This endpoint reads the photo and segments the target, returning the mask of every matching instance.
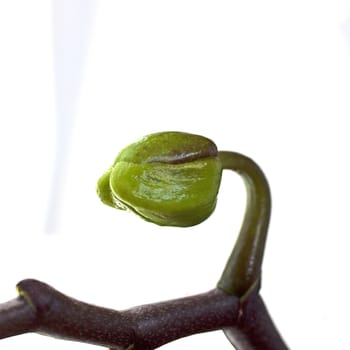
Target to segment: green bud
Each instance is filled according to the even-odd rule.
[[[99,179],[97,189],[98,194],[103,203],[119,209],[127,209],[131,210],[146,220],[160,225],[175,226],[190,226],[198,224],[210,216],[215,208],[217,195],[221,179],[222,169],[216,146],[212,141],[202,136],[179,132],[163,132],[149,135],[123,149],[119,154],[111,168]]]

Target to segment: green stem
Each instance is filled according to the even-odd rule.
[[[228,293],[240,297],[246,294],[260,282],[261,268],[267,235],[271,209],[271,197],[268,183],[264,174],[258,165],[251,159],[241,154],[233,152],[220,151],[218,155],[222,163],[223,169],[229,169],[238,173],[243,179],[245,183],[247,191],[247,202],[246,209],[241,229],[235,246],[231,254],[221,277],[218,283],[218,287]]]

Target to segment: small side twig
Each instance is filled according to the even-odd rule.
[[[228,339],[234,346],[238,350],[288,350],[287,346],[276,327],[260,294],[255,290],[248,296],[246,300],[242,301],[241,309],[239,313],[239,317],[235,326],[224,329],[224,333]]]
[[[35,330],[36,317],[36,313],[34,308],[21,296],[6,303],[0,304],[0,338],[9,337],[29,332]]]

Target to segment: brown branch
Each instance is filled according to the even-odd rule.
[[[148,350],[153,349],[179,338],[198,333],[216,330],[236,326],[240,304],[239,299],[218,289],[194,296],[149,305],[145,305],[122,311],[117,311],[88,304],[69,297],[63,294],[46,284],[35,280],[24,280],[18,284],[19,297],[7,303],[0,305],[0,339],[29,332],[36,332],[60,338],[78,341],[112,348],[118,350],[128,349],[139,350]]]

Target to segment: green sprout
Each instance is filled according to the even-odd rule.
[[[218,285],[222,289],[231,294],[241,296],[260,281],[260,272],[265,244],[270,213],[270,192],[265,176],[258,166],[249,158],[234,152],[218,151],[214,142],[202,136],[181,132],[161,132],[146,136],[123,149],[117,156],[113,164],[109,169],[98,181],[97,192],[103,203],[118,209],[129,209],[145,219],[159,225],[176,226],[192,226],[200,223],[211,215],[215,207],[223,169],[229,169],[235,171],[241,175],[247,188],[247,207],[245,216],[238,240]]]
[[[198,224],[210,216],[216,206],[216,199],[220,183],[222,169],[216,146],[212,141],[201,136],[177,132],[167,132],[149,135],[123,149],[119,154],[111,167],[98,181],[97,191],[103,203],[118,209],[129,209],[145,219],[159,225],[188,227]]]
[[[162,132],[147,136],[123,149],[116,158],[112,166],[98,179],[97,192],[102,202],[111,207],[134,212],[142,218],[158,225],[186,227],[199,224],[210,216],[215,208],[223,170],[230,170],[240,174],[247,189],[247,204],[240,232],[231,254],[215,288],[207,292],[192,296],[140,306],[120,311],[85,303],[67,296],[43,282],[29,279],[21,281],[17,287],[18,297],[0,305],[0,339],[29,332],[36,332],[60,338],[98,345],[117,350],[153,350],[173,341],[190,335],[217,330],[222,330],[232,345],[238,350],[288,350],[287,346],[277,330],[259,293],[261,285],[261,270],[271,210],[271,197],[268,183],[263,172],[255,162],[242,154],[228,151],[218,151],[216,145],[209,138],[182,132]],[[113,273],[113,283],[117,282]]]

